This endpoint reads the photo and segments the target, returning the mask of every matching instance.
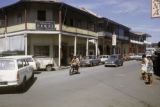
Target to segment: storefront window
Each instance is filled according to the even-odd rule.
[[[49,56],[49,46],[34,46],[34,55],[37,56]]]

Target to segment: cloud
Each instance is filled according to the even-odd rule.
[[[147,8],[146,10],[145,5],[142,0],[141,1],[137,0],[97,0],[91,1],[93,0],[89,0],[87,1],[84,3],[85,2],[80,2],[73,4],[71,5],[73,5],[80,8],[81,7],[87,8],[88,9],[93,10],[103,7],[109,8],[110,7],[112,13],[116,14],[120,14],[133,13],[131,14],[136,13],[145,13],[147,12]]]
[[[120,3],[115,6],[115,10],[112,12],[122,14],[130,13],[134,14],[132,13],[146,13],[147,12],[144,4],[143,4],[139,1],[121,1],[121,3]]]
[[[105,2],[104,0],[105,4],[110,5],[114,5],[118,4],[122,1],[124,0],[105,0]],[[101,1],[102,1],[103,0],[101,0]]]
[[[160,27],[155,26],[151,25],[141,25],[137,26],[132,26],[132,30],[134,31],[138,31],[150,34],[152,37],[147,39],[150,41],[153,42],[155,42],[155,43],[160,41],[160,34],[159,36],[160,32]]]
[[[151,32],[160,33],[160,27],[153,26],[149,25],[140,25],[138,26],[134,26],[131,28],[137,30],[142,31],[146,31]]]

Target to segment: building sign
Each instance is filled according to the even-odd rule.
[[[113,34],[112,37],[112,46],[116,46],[116,45],[117,39],[116,41],[117,37],[116,34]]]
[[[37,21],[36,24],[36,28],[37,30],[46,31],[51,31],[55,30],[55,25],[53,21]]]
[[[152,0],[152,17],[160,17],[160,0]]]

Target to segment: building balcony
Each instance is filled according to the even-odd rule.
[[[144,44],[149,45],[153,44],[152,43],[152,42],[146,40],[145,39]]]
[[[73,33],[79,34],[86,35],[90,36],[88,35],[93,36],[97,37],[99,35],[95,32],[87,30],[74,27],[66,26],[67,25],[62,25],[62,31],[64,31],[72,33]]]
[[[52,21],[37,21],[34,23],[27,23],[27,30],[35,31],[57,31],[61,30],[59,28],[59,24],[56,24]],[[87,30],[74,27],[66,26],[67,25],[62,25],[62,31],[69,32],[69,33],[73,33],[85,35],[90,36],[88,35],[93,36],[97,37],[99,35],[95,32]],[[20,24],[12,26],[7,27],[7,33],[11,33],[15,32],[22,31],[26,30],[25,27],[25,23],[21,23],[23,24]],[[1,28],[0,29],[0,34],[4,34],[5,32],[5,28],[3,27]]]
[[[144,42],[136,40],[130,40],[130,42],[134,44],[143,45],[144,43]]]
[[[98,32],[98,36],[101,37],[108,37],[112,38],[112,36],[113,34],[109,32],[101,31],[102,32]]]
[[[118,36],[118,39],[129,41],[129,37],[125,36]]]
[[[112,36],[113,34],[109,32],[101,31],[102,32],[98,32],[98,36],[101,37],[108,37],[112,38]],[[125,36],[117,36],[117,39],[129,41],[129,37]]]

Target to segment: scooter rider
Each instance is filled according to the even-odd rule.
[[[75,55],[71,61],[71,66],[76,68],[78,74],[79,72],[80,74],[79,70],[80,62],[78,57],[76,56]]]

